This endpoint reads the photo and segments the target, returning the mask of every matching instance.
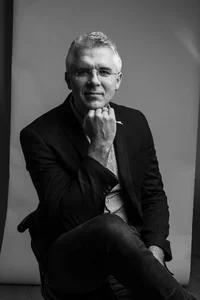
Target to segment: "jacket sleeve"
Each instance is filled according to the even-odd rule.
[[[69,162],[64,167],[61,162],[52,149],[34,129],[26,128],[20,132],[20,140],[26,163],[26,168],[29,172],[32,180],[37,192],[42,209],[45,211],[52,221],[58,219],[64,224],[66,229],[69,230],[104,212],[105,197],[109,192],[118,182],[117,177],[105,167],[95,160],[87,156],[81,161],[78,168],[73,167],[73,162],[70,162],[70,158],[65,160]]]
[[[141,235],[147,247],[152,245],[156,245],[163,249],[165,256],[165,260],[168,261],[172,259],[170,244],[167,238],[169,234],[169,209],[166,195],[164,191],[163,186],[162,177],[159,170],[159,166],[154,145],[153,137],[151,132],[147,121],[143,114],[142,115],[147,129],[148,135],[148,164],[141,190],[141,201],[144,223]]]

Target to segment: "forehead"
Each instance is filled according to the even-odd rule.
[[[109,48],[107,47],[97,47],[93,48],[87,48],[79,49],[74,52],[72,64],[78,67],[84,66],[93,67],[97,66],[102,67],[108,67],[112,69],[117,68],[116,54]]]

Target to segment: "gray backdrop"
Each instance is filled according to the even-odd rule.
[[[114,99],[118,103],[139,109],[145,114],[149,122],[154,138],[161,170],[170,208],[170,222],[171,226],[170,237],[174,259],[169,263],[169,267],[179,281],[186,284],[189,278],[191,249],[192,226],[194,191],[199,99],[199,19],[200,13],[198,1],[193,0],[155,1],[142,0],[138,1],[86,0],[56,0],[17,0],[14,6],[14,31],[11,134],[9,195],[7,216],[2,251],[0,259],[0,281],[12,283],[35,283],[39,282],[37,266],[29,245],[30,241],[28,233],[21,235],[16,231],[16,226],[25,215],[36,208],[38,200],[29,176],[25,169],[25,164],[19,143],[19,133],[22,128],[44,112],[63,102],[69,92],[64,81],[64,62],[67,51],[73,38],[84,32],[100,30],[104,32],[116,42],[124,64],[123,70],[124,74],[122,84]]]

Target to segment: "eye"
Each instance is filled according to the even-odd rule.
[[[111,71],[104,69],[100,69],[98,72],[100,76],[105,77],[107,77],[111,75]]]
[[[75,73],[76,76],[81,77],[85,77],[89,75],[89,70],[83,69],[79,70],[78,69]]]

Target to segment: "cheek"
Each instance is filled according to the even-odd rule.
[[[115,84],[111,83],[107,83],[104,87],[106,94],[112,95],[115,91]]]

